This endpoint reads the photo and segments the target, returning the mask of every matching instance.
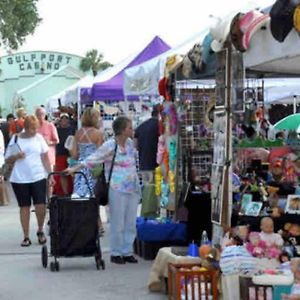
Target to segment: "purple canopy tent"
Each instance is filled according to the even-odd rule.
[[[162,39],[157,36],[143,49],[143,51],[139,54],[125,67],[117,74],[108,80],[100,83],[95,83],[90,91],[84,91],[81,98],[81,102],[84,104],[90,104],[94,100],[102,101],[106,100],[123,101],[125,97],[123,91],[123,82],[124,70],[130,67],[132,67],[148,60],[170,49],[170,46],[165,43]],[[127,97],[128,100],[134,100],[138,99],[137,96]]]

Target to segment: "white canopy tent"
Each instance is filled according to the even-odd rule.
[[[58,99],[60,99],[61,105],[67,106],[70,105],[77,103],[78,99],[78,90],[82,87],[90,86],[90,84],[92,84],[94,77],[90,75],[88,75],[83,78],[77,82],[56,94],[50,97],[46,100],[46,109],[50,111],[57,108],[59,106]]]
[[[46,107],[49,112],[56,110],[59,106],[58,99],[60,99],[62,105],[66,106],[80,102],[80,89],[85,88],[91,88],[95,82],[102,82],[107,80],[117,74],[137,55],[133,54],[124,59],[119,63],[101,72],[95,77],[88,75],[69,87],[50,97],[46,101]]]
[[[191,49],[194,44],[202,41],[208,32],[208,28],[190,38],[183,43],[171,49],[156,57],[136,66],[126,69],[124,75],[124,83],[123,88],[125,96],[129,96],[130,95],[135,96],[158,96],[158,84],[159,80],[163,77],[163,73],[165,65],[167,58],[173,55],[178,54],[185,54]]]

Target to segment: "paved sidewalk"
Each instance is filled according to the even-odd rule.
[[[161,294],[153,293],[149,293],[146,285],[152,261],[146,261],[140,258],[138,264],[115,265],[110,263],[109,258],[109,248],[108,244],[109,224],[105,223],[106,233],[101,242],[104,259],[106,263],[106,269],[98,271],[96,268],[94,257],[80,258],[60,258],[60,272],[51,272],[49,268],[44,269],[41,264],[41,246],[37,244],[36,233],[36,223],[34,213],[32,213],[31,224],[31,237],[33,244],[27,248],[23,248],[19,246],[22,239],[23,238],[19,221],[18,208],[16,204],[16,200],[11,196],[10,202],[8,206],[0,206],[0,300],[23,300],[24,298],[32,300],[36,300],[40,299],[45,300],[75,300],[79,299],[92,300],[98,299],[109,300],[155,300],[166,300],[168,296]],[[101,214],[105,220],[105,213],[103,209]],[[49,248],[49,238],[48,240],[48,250]]]

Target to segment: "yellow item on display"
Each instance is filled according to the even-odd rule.
[[[160,196],[161,194],[161,183],[163,179],[162,173],[161,171],[161,167],[159,166],[155,168],[155,174],[154,178],[155,182],[155,194],[156,196]]]
[[[300,5],[299,5],[295,8],[293,16],[293,24],[295,29],[299,34],[300,32]]]
[[[170,170],[168,173],[168,180],[170,192],[173,193],[175,192],[175,176],[174,172]]]

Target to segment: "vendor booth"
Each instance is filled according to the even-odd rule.
[[[174,105],[178,122],[176,137],[177,144],[175,176],[175,211],[179,211],[182,202],[186,208],[191,197],[191,186],[193,194],[208,195],[207,199],[197,198],[203,211],[206,203],[210,205],[210,220],[213,224],[211,237],[213,246],[219,243],[222,299],[280,299],[280,293],[288,293],[294,280],[298,280],[299,273],[290,267],[290,259],[299,256],[300,221],[299,164],[300,147],[298,132],[300,123],[295,120],[294,127],[281,127],[271,122],[266,110],[266,98],[271,95],[271,89],[265,88],[264,78],[284,78],[299,76],[299,41],[300,8],[297,2],[288,1],[288,23],[293,20],[292,25],[285,26],[278,15],[286,13],[286,5],[279,9],[283,1],[277,0],[271,9],[270,14],[254,11],[233,14],[227,20],[223,19],[210,32],[211,38],[209,55],[216,60],[212,78],[216,81],[211,86],[197,85],[191,89],[191,79],[201,79],[205,70],[204,48],[200,50],[201,55],[196,60],[192,55],[198,47],[193,47],[186,56],[190,61],[189,67],[182,62],[166,76],[162,84],[165,88],[163,95],[166,101],[166,108]],[[194,272],[186,282],[176,287],[183,293],[182,299],[189,299],[189,283],[192,290],[195,276]],[[171,186],[172,182],[162,173],[158,187],[163,187],[162,182]],[[209,230],[207,221],[205,228],[197,225],[199,237],[204,230]],[[271,124],[276,128],[274,136],[268,135]],[[211,253],[203,256],[201,261],[216,257]],[[298,94],[298,90],[292,87],[289,96]],[[192,272],[192,267],[183,266],[184,270]],[[207,267],[213,269],[217,267],[212,262]],[[168,155],[173,153],[169,146]],[[285,85],[287,89],[292,80]],[[177,79],[186,79],[179,83]],[[169,282],[175,279],[169,278]]]
[[[162,40],[158,37],[155,37],[134,59],[117,74],[109,79],[105,81],[98,83],[94,83],[91,90],[91,97],[94,101],[105,100],[123,101],[125,99],[123,91],[123,83],[124,73],[125,69],[132,67],[148,60],[170,49],[170,47]],[[137,97],[133,98],[137,100]],[[128,98],[129,101],[131,98]]]

